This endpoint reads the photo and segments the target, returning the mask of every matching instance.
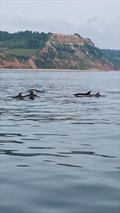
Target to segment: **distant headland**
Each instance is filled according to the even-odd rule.
[[[77,32],[73,35],[67,34],[61,34],[38,32],[26,31],[22,31],[14,33],[10,33],[2,31],[0,31],[0,69],[58,69],[89,70],[104,70],[108,71],[115,70],[120,70],[120,50],[101,49],[95,46],[95,44],[88,38],[82,38]]]

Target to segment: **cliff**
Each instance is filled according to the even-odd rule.
[[[10,34],[6,32],[0,32],[1,41],[0,44],[0,68],[27,69],[35,69],[39,68],[48,69],[62,69],[95,70],[116,70],[120,69],[120,60],[117,59],[117,65],[113,59],[114,56],[109,57],[107,52],[96,47],[94,43],[89,39],[82,38],[79,34],[70,35],[62,34],[55,34],[49,33],[47,34],[43,33],[24,31],[26,32],[19,32],[15,34]],[[120,51],[118,51],[117,58],[120,54]]]

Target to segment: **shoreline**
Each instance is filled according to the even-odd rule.
[[[71,69],[17,69],[13,68],[12,70],[12,68],[8,69],[3,68],[2,70],[0,67],[0,72],[3,71],[22,71],[20,72],[24,71],[28,71],[29,73],[29,71],[36,72],[36,71],[43,72],[117,72],[115,71],[119,72],[120,70],[93,70],[95,69],[87,70],[81,70],[75,69],[77,70]]]

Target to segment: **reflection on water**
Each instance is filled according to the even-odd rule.
[[[120,123],[119,116],[119,82],[118,73],[114,72],[106,73],[93,73],[87,72],[83,73],[73,72],[56,72],[45,73],[43,72],[30,72],[10,71],[8,72],[1,72],[0,97],[1,95],[0,112],[0,148],[1,172],[0,181],[1,185],[0,196],[0,211],[6,213],[14,213],[18,212],[27,213],[104,213],[118,213],[120,209],[119,202],[119,191],[120,187],[119,180],[120,175],[119,156],[119,127]],[[41,93],[39,98],[33,101],[29,100],[23,100],[21,101],[10,98],[21,91],[26,92],[31,86],[41,90],[45,89],[47,93]],[[74,93],[87,90],[100,91],[106,96],[99,98],[78,98],[74,97]]]

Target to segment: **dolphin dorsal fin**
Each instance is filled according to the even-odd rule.
[[[90,95],[91,91],[89,91],[85,94],[87,95]]]

